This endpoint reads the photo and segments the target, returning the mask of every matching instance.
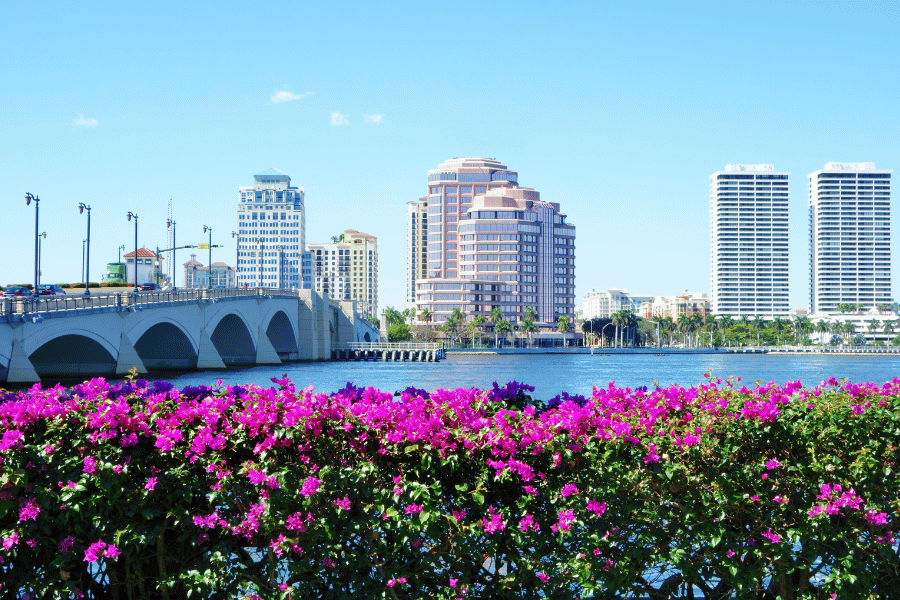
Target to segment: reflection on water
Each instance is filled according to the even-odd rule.
[[[489,388],[495,380],[501,385],[513,379],[536,387],[534,397],[546,400],[562,392],[588,394],[594,386],[606,386],[610,382],[629,387],[676,384],[687,386],[703,382],[703,373],[710,372],[719,377],[740,376],[743,383],[801,380],[805,386],[812,386],[829,377],[846,378],[854,382],[870,381],[882,383],[900,375],[900,356],[866,357],[809,355],[779,356],[744,354],[678,355],[617,355],[603,356],[554,354],[550,355],[511,355],[451,356],[439,363],[393,362],[341,362],[303,363],[192,373],[167,378],[178,386],[210,384],[220,378],[227,384],[255,383],[265,386],[272,385],[271,378],[286,374],[299,387],[314,386],[318,391],[331,392],[343,387],[348,381],[360,386],[372,386],[387,391],[396,391],[411,386],[426,389],[468,387]]]

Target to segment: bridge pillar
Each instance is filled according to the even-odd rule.
[[[133,367],[138,374],[146,374],[147,371],[135,349],[132,343],[125,332],[122,332],[118,352],[116,370],[116,375],[123,375],[129,373]]]
[[[201,329],[200,334],[200,339],[198,351],[197,369],[224,369],[226,367],[214,345],[211,341],[205,329]]]
[[[7,376],[6,383],[38,383],[40,379],[33,365],[30,361],[20,343],[16,338],[12,340],[11,356]]]
[[[258,338],[256,356],[256,364],[283,364],[276,351],[272,345],[264,328],[261,325],[258,330]]]

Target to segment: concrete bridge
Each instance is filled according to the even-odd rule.
[[[334,302],[310,290],[259,289],[186,290],[81,296],[0,299],[0,383],[27,385],[44,379],[123,375],[133,368],[142,374],[158,370],[221,369],[230,366],[273,364],[302,360],[330,360],[333,348],[355,342],[377,342],[379,332],[356,314],[354,302]]]

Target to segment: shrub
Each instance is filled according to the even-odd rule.
[[[277,387],[233,386],[172,388],[169,383],[134,380],[113,384],[97,378],[68,390],[56,387],[0,396],[0,553],[3,597],[127,597],[142,598],[250,596],[272,598],[540,598],[693,597],[694,585],[707,597],[887,598],[900,589],[897,535],[900,380],[881,385],[829,382],[806,390],[797,382],[741,387],[733,381],[711,380],[699,386],[648,389],[595,388],[589,398],[563,395],[552,409],[529,399],[530,387],[515,383],[489,390],[406,390],[398,396],[350,385],[331,395],[296,389],[288,379],[274,380]]]

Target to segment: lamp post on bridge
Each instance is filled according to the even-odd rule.
[[[127,214],[127,220],[130,221],[134,218],[135,225],[134,248],[135,246],[134,255],[134,293],[136,294],[138,290],[137,280],[138,272],[138,215],[130,211]]]
[[[83,203],[79,203],[78,207],[79,209],[79,213],[83,213],[86,208],[87,212],[87,228],[86,251],[86,256],[84,262],[86,274],[85,277],[85,287],[84,296],[90,296],[89,283],[90,276],[89,275],[90,249],[90,234],[91,212],[91,207]]]
[[[203,231],[205,234],[208,230],[209,235],[208,254],[208,268],[207,287],[210,288],[212,287],[212,261],[211,256],[212,244],[211,240],[212,228],[205,225],[203,227]]]
[[[240,237],[238,237],[236,244],[236,249],[235,272],[235,276],[234,287],[237,288],[238,286],[238,273],[240,273],[239,263],[239,259]],[[238,233],[232,230],[231,234],[233,239],[238,236]]]
[[[172,262],[171,266],[172,272],[172,289],[175,290],[176,289],[175,280],[176,282],[177,270],[176,272],[177,265],[175,257],[175,247],[177,247],[176,238],[176,222],[171,219],[167,219],[167,228],[170,227],[172,228],[172,244],[173,248],[172,253]]]
[[[34,200],[36,209],[35,216],[35,257],[34,280],[34,290],[37,294],[40,279],[39,266],[39,206],[40,198],[37,196],[30,193],[26,193],[26,205],[29,205]]]
[[[42,245],[42,239],[46,239],[47,233],[43,231],[38,237],[38,271],[39,277],[42,273],[41,265]],[[34,293],[38,293],[37,288]]]

